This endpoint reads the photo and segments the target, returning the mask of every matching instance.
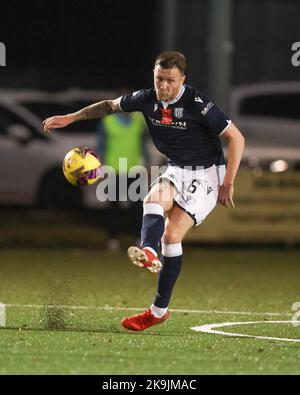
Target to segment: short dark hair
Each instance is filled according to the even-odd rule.
[[[177,67],[182,74],[184,74],[186,69],[187,64],[185,56],[182,53],[174,51],[164,51],[158,55],[155,61],[155,66],[159,64],[162,68],[169,69],[170,69],[174,67]]]

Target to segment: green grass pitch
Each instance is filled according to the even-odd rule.
[[[300,250],[247,250],[186,248],[182,273],[176,285],[171,304],[171,314],[168,322],[138,333],[125,331],[119,322],[125,315],[137,313],[130,308],[144,309],[150,305],[156,290],[156,276],[146,270],[135,267],[128,262],[125,251],[120,253],[95,250],[67,249],[2,249],[0,267],[0,302],[6,304],[6,327],[0,329],[0,374],[166,374],[300,374],[300,343],[251,338],[231,337],[192,331],[191,327],[207,324],[231,322],[279,320],[293,320],[292,304],[299,301]],[[300,328],[291,324],[261,324],[227,327],[220,330],[261,336],[300,339]]]

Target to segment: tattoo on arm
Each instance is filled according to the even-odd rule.
[[[77,112],[73,113],[73,121],[77,121],[91,119],[100,118],[106,115],[112,114],[114,111],[111,103],[109,100],[105,100],[91,105],[82,109]]]

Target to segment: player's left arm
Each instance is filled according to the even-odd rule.
[[[222,134],[221,132],[221,137],[227,138],[228,142],[228,147],[227,166],[226,173],[224,179],[223,184],[220,188],[217,202],[225,206],[234,208],[233,193],[234,195],[234,181],[241,161],[245,143],[245,138],[236,126],[231,122],[230,124]]]
[[[123,112],[120,106],[121,97],[113,100],[106,100],[92,104],[76,112],[63,115],[58,115],[49,117],[42,122],[43,127],[45,132],[49,132],[53,129],[65,127],[74,122],[91,119],[101,118],[104,116],[119,112]]]

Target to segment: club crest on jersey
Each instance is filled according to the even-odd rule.
[[[154,105],[154,111],[153,109],[154,113],[158,108],[158,104],[156,102]]]
[[[184,109],[180,107],[181,108],[175,108],[174,111],[174,116],[179,119],[183,118],[183,111]]]

